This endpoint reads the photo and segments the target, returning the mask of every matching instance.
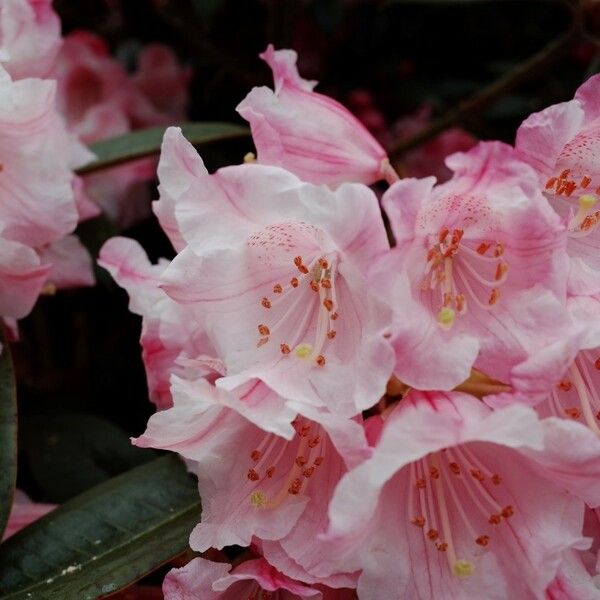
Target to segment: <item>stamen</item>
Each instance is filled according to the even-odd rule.
[[[266,336],[270,335],[270,331],[269,327],[264,324],[259,324],[258,327],[258,331],[262,336]]]
[[[289,346],[287,344],[283,343],[280,345],[281,353],[285,355],[290,354],[291,351]]]
[[[247,476],[250,481],[256,481],[260,479],[260,477],[258,473],[253,469],[252,468],[248,470]]]
[[[294,353],[297,357],[302,359],[306,359],[310,357],[313,351],[313,346],[308,343],[301,343],[294,348]]]
[[[482,241],[477,248],[477,253],[481,255],[484,255],[490,247],[492,245],[489,243],[483,242]]]
[[[294,277],[290,280],[290,283],[293,288],[297,288],[299,284],[298,278]]]
[[[317,365],[321,367],[325,366],[326,362],[326,360],[324,356],[322,355],[318,355],[315,361]]]
[[[333,301],[329,298],[325,298],[323,301],[323,305],[327,311],[331,311],[333,308]],[[333,314],[331,318],[333,319]]]
[[[273,292],[277,294],[281,294],[283,291],[282,285],[278,283],[273,286]]]
[[[263,297],[261,301],[262,306],[267,309],[270,309],[272,305],[268,298],[264,297]]]
[[[334,339],[336,336],[336,331],[334,330],[329,330],[327,333],[327,337],[330,339]]]
[[[498,288],[494,288],[491,293],[489,298],[488,303],[491,306],[496,304],[500,298],[500,291]]]

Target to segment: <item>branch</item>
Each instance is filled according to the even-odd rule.
[[[518,65],[512,70],[455,107],[429,126],[412,136],[398,142],[390,148],[388,154],[391,159],[397,158],[406,152],[429,140],[456,124],[462,123],[494,103],[502,96],[526,82],[540,72],[545,70],[559,60],[580,36],[582,20],[581,10],[575,5],[569,5],[572,17],[571,24],[568,30],[531,57]]]

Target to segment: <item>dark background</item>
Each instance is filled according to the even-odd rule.
[[[253,85],[271,84],[269,71],[257,56],[271,40],[277,47],[292,47],[300,53],[299,68],[303,77],[320,80],[319,90],[349,104],[357,90],[367,90],[389,125],[428,102],[438,116],[511,69],[569,28],[570,14],[565,2],[515,0],[377,1],[307,0],[58,0],[54,3],[63,21],[64,32],[87,28],[105,37],[116,57],[131,67],[137,50],[144,44],[158,41],[171,45],[183,62],[194,66],[190,120],[241,121],[233,109]],[[59,502],[143,460],[151,453],[130,447],[127,436],[141,434],[154,407],[149,403],[139,348],[140,319],[127,311],[127,296],[99,269],[96,288],[67,291],[41,298],[32,314],[21,323],[21,340],[13,346],[18,376],[20,423],[19,485],[36,500]],[[599,56],[593,42],[593,15],[589,17],[588,36],[581,35],[560,61],[530,74],[525,84],[497,101],[489,110],[471,115],[465,127],[478,138],[512,141],[518,124],[532,111],[571,97],[579,84],[600,68]],[[153,259],[173,256],[168,242],[152,218],[122,233],[139,239]],[[210,169],[240,160],[251,142],[208,148],[203,155]],[[104,232],[94,224],[82,227],[83,239],[102,238]]]

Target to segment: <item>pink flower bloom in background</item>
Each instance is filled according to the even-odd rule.
[[[472,135],[460,128],[454,127],[443,132],[431,140],[410,151],[403,155],[396,165],[402,175],[419,178],[429,176],[435,176],[440,184],[446,181],[452,177],[452,171],[445,163],[446,157],[457,152],[466,152],[476,145],[477,141]],[[414,114],[401,118],[392,125],[391,130],[385,137],[388,145],[398,141],[415,135],[431,123],[431,106],[424,105]]]
[[[297,54],[291,50],[276,50],[270,45],[261,56],[273,71],[275,90],[264,87],[254,88],[236,109],[250,123],[254,142],[258,152],[258,161],[263,164],[280,166],[294,173],[307,182],[336,186],[346,182],[360,182],[370,184],[385,178],[392,180],[396,177],[389,165],[385,151],[359,120],[340,104],[331,98],[312,91],[317,82],[304,80],[299,76],[296,66]]]
[[[359,423],[316,414],[321,423],[299,416],[290,408],[281,408],[283,400],[258,381],[242,387],[234,393],[220,389],[203,380],[189,381],[174,377],[171,384],[175,407],[157,413],[150,418],[147,431],[134,442],[137,446],[160,448],[177,452],[194,466],[203,500],[202,522],[197,525],[190,538],[191,548],[200,551],[234,544],[248,546],[254,537],[273,541],[266,556],[276,566],[292,566],[292,576],[339,586],[354,586],[355,576],[342,572],[322,578],[318,572],[327,559],[326,548],[318,544],[318,535],[324,533],[327,523],[327,507],[336,484],[349,467],[358,464],[367,454],[366,440]],[[270,430],[259,428],[270,421]]]
[[[0,144],[3,148],[0,179],[3,183],[0,199],[0,316],[21,318],[29,312],[47,280],[52,278],[51,269],[59,246],[77,224],[78,214],[74,193],[73,169],[87,162],[93,156],[67,132],[56,109],[54,82],[37,79],[24,79],[14,83],[4,70],[0,74],[0,115],[3,125],[0,135]]]
[[[391,321],[387,307],[370,292],[364,276],[376,258],[389,249],[375,194],[363,185],[346,184],[333,191],[324,186],[308,185],[281,168],[246,164],[195,177],[183,194],[165,189],[167,182],[161,180],[161,191],[178,198],[175,213],[181,234],[188,244],[163,274],[164,288],[175,301],[192,305],[206,318],[207,330],[228,373],[219,385],[232,389],[256,377],[287,399],[352,415],[375,404],[384,392],[392,367],[392,350],[384,336]],[[177,156],[185,160],[191,151],[178,129],[167,130],[164,152],[172,152],[175,145],[183,146]]]
[[[15,80],[30,77],[38,77],[45,78],[50,76],[61,44],[61,26],[59,18],[52,8],[52,0],[4,0],[0,6],[0,62]]]
[[[330,590],[320,586],[310,587],[293,580],[270,565],[262,558],[245,561],[232,569],[230,564],[213,562],[197,557],[183,568],[170,570],[164,581],[163,590],[166,600],[240,600],[244,599],[295,600],[302,598],[312,598],[316,600],[351,600],[355,593],[351,590]]]
[[[177,304],[159,288],[161,276],[168,265],[168,261],[162,259],[156,266],[150,263],[144,251],[137,242],[124,238],[113,238],[106,242],[100,253],[99,264],[109,271],[117,283],[127,291],[130,297],[130,310],[142,317],[142,332],[140,341],[142,348],[142,357],[146,370],[150,398],[160,410],[172,406],[170,387],[170,378],[173,373],[182,376],[188,371],[183,359],[214,355],[214,351],[205,333],[204,328],[187,305]]]
[[[516,158],[511,148],[500,143],[482,143],[468,153],[455,155],[447,160],[455,173],[453,180],[435,187],[433,178],[400,180],[385,193],[383,201],[398,245],[378,265],[373,273],[372,285],[395,309],[395,332],[393,337],[397,360],[395,373],[403,382],[421,389],[450,389],[466,379],[473,365],[499,380],[512,383],[513,369],[547,346],[556,343],[566,362],[570,358],[567,334],[571,327],[564,303],[567,273],[566,236],[559,220],[537,188],[537,177],[530,167]]]
[[[7,539],[22,529],[56,508],[55,504],[49,504],[32,502],[23,491],[16,489],[13,503],[6,528],[2,537],[2,541]]]
[[[563,554],[563,558],[559,568],[558,574],[546,590],[544,598],[548,600],[600,600],[600,578],[596,563],[596,558],[592,552],[586,551],[568,550]]]
[[[172,50],[157,44],[142,49],[139,56],[140,70],[130,76],[121,64],[111,56],[104,40],[89,31],[76,31],[66,37],[59,55],[55,72],[59,87],[59,104],[70,128],[86,143],[124,134],[138,128],[169,124],[183,118],[188,101],[187,87],[191,78],[191,69],[180,66]],[[149,215],[151,195],[147,183],[155,177],[156,165],[154,159],[144,159],[85,177],[85,196],[96,202],[108,216],[124,228]]]
[[[553,207],[564,221],[568,231],[568,251],[571,258],[571,271],[569,279],[569,292],[576,295],[600,295],[600,213],[597,204],[600,191],[600,163],[598,159],[600,144],[600,76],[596,75],[584,83],[577,91],[573,100],[552,106],[527,118],[517,132],[516,145],[517,152],[537,170],[540,179],[539,183]]]
[[[410,392],[388,417],[372,457],[344,476],[330,505],[331,528],[328,536],[338,547],[333,554],[344,568],[363,569],[357,588],[361,600],[385,600],[417,597],[456,600],[540,597],[553,579],[567,549],[587,547],[582,535],[583,503],[562,488],[568,481],[571,492],[583,491],[600,501],[600,486],[598,482],[598,457],[592,462],[578,449],[571,434],[571,423],[555,419],[540,422],[532,409],[517,405],[493,411],[473,397],[455,392],[450,394]],[[560,458],[548,469],[542,460],[551,443],[563,441]]]

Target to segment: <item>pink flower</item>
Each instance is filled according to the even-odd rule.
[[[516,149],[520,156],[535,168],[539,176],[539,183],[553,207],[565,222],[568,232],[567,250],[571,258],[571,271],[569,279],[569,290],[571,294],[600,295],[600,235],[598,225],[600,214],[596,205],[600,191],[600,165],[597,160],[600,143],[600,75],[591,78],[578,89],[573,100],[552,106],[527,118],[517,132]]]
[[[39,252],[42,264],[51,266],[52,270],[47,283],[61,289],[84,286],[93,286],[95,282],[93,271],[92,260],[87,250],[76,236],[68,235]]]
[[[593,563],[595,558],[591,552],[585,552],[574,550],[567,550],[564,554],[556,577],[547,588],[544,596],[546,600],[600,600],[600,576],[597,572],[597,567]]]
[[[181,66],[172,50],[168,47],[160,44],[150,44],[142,49],[138,57],[138,71],[132,76],[132,83],[162,114],[168,115],[172,122],[177,122],[185,119],[189,100],[188,87],[192,77],[192,72],[190,68]]]
[[[250,123],[259,161],[264,164],[282,166],[308,182],[336,186],[344,182],[360,182],[370,184],[380,179],[393,177],[385,151],[356,117],[335,100],[312,91],[317,82],[301,79],[296,68],[297,54],[291,50],[276,50],[270,45],[260,57],[271,67],[274,76],[275,90],[264,87],[254,88],[237,107],[238,112]]]
[[[450,389],[466,379],[473,365],[499,380],[512,383],[515,368],[545,348],[557,344],[557,353],[567,364],[569,357],[565,341],[571,326],[564,304],[567,271],[564,228],[537,188],[537,178],[529,166],[518,160],[508,146],[497,142],[480,144],[468,153],[454,155],[447,160],[455,174],[450,182],[434,187],[434,178],[400,180],[385,193],[383,201],[398,245],[373,270],[372,285],[396,309],[394,341],[397,362],[395,372],[402,381],[421,389]],[[538,384],[544,381],[544,373],[538,369]]]
[[[256,377],[285,398],[353,415],[379,401],[391,372],[393,353],[384,336],[390,323],[388,308],[371,293],[364,277],[370,265],[389,248],[376,197],[366,186],[348,183],[333,191],[326,187],[303,183],[290,173],[275,167],[246,164],[221,169],[211,176],[207,173],[181,183],[185,189],[166,190],[167,182],[161,180],[161,190],[177,200],[175,212],[181,234],[188,244],[163,274],[164,288],[176,302],[191,304],[206,320],[207,328],[228,374],[222,385],[232,389]],[[169,129],[165,139],[176,138],[164,148],[170,153],[177,144],[183,147],[177,158],[187,158],[187,143],[177,129]]]
[[[324,533],[327,523],[327,507],[336,484],[349,466],[355,465],[367,455],[366,441],[361,426],[352,420],[344,420],[316,411],[312,415],[320,421],[297,416],[294,403],[287,403],[258,380],[242,386],[232,393],[201,380],[189,381],[173,376],[172,389],[175,407],[157,413],[150,418],[147,431],[134,442],[137,446],[160,448],[177,452],[195,466],[203,503],[202,520],[191,534],[190,545],[199,551],[231,545],[249,546],[254,536],[263,540],[266,556],[274,566],[310,582],[318,581],[338,587],[355,585],[355,575],[343,572],[321,577],[324,563],[328,560],[326,547],[318,544],[318,535]]]
[[[558,433],[566,422],[554,419],[540,422],[532,409],[517,405],[493,411],[473,397],[458,393],[428,393],[410,392],[389,416],[372,456],[342,478],[330,505],[330,538],[338,548],[331,552],[346,569],[363,569],[357,588],[360,600],[385,600],[405,598],[435,598],[451,600],[528,598],[540,597],[558,570],[565,549],[586,547],[582,537],[583,503],[562,488],[567,481],[571,492],[593,489],[596,500],[600,491],[597,465],[580,455],[576,444],[563,444],[560,462],[547,469],[542,461],[550,443],[561,436],[547,438],[547,424]]]
[[[477,141],[471,134],[457,127],[448,129],[429,141],[421,145],[416,149],[406,153],[400,161],[401,170],[411,177],[418,177],[435,176],[439,183],[447,181],[452,176],[452,172],[445,164],[445,158],[456,152],[466,152],[476,145]],[[391,133],[387,136],[391,142],[410,137],[416,134],[431,123],[431,106],[424,105],[414,114],[405,117],[399,120],[393,125]]]
[[[55,87],[54,82],[36,79],[25,79],[13,82],[8,74],[0,68],[0,116],[3,126],[0,136],[0,146],[3,150],[0,177],[2,188],[0,195],[0,316],[21,318],[30,311],[51,270],[51,259],[40,260],[40,255],[48,252],[50,246],[62,242],[63,238],[75,228],[78,218],[78,213],[74,195],[74,182],[73,169],[90,159],[91,154],[66,132],[55,105]]]
[[[313,598],[317,600],[352,600],[354,593],[350,590],[329,590],[322,587],[309,587],[293,580],[270,565],[262,558],[245,561],[232,570],[230,564],[213,562],[198,557],[182,568],[170,570],[163,583],[163,590],[166,600],[244,600],[248,599],[295,600],[302,598]]]
[[[33,502],[28,498],[26,494],[17,489],[14,498],[13,503],[6,528],[2,537],[2,541],[7,539],[22,529],[56,508],[57,505]]]
[[[3,0],[0,9],[0,62],[15,80],[30,77],[40,77],[45,78],[50,75],[61,44],[60,32],[61,28],[60,21],[52,7],[52,0]]]
[[[137,242],[124,238],[112,238],[105,243],[100,253],[99,264],[109,271],[117,283],[127,291],[130,297],[130,310],[142,317],[142,332],[141,336],[142,356],[146,370],[150,398],[160,410],[172,406],[169,380],[173,373],[183,376],[189,371],[184,359],[212,355],[214,351],[204,332],[204,327],[197,320],[193,312],[185,305],[177,304],[159,288],[160,278],[169,263],[163,259],[156,265],[151,265],[143,250]],[[197,375],[202,369],[196,369],[193,374]]]

